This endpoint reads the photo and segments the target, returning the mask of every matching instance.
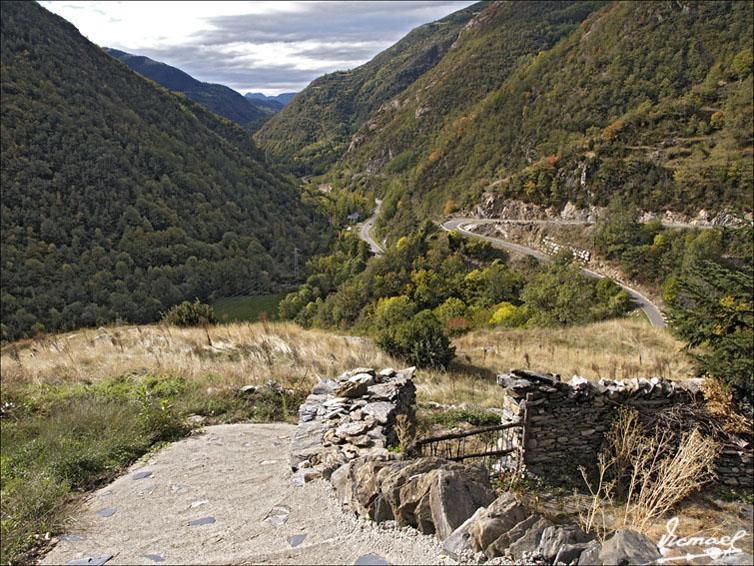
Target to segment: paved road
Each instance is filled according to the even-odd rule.
[[[446,231],[458,230],[468,236],[486,240],[496,245],[535,257],[541,260],[549,260],[548,256],[536,250],[500,239],[475,233],[464,228],[469,225],[499,223],[500,219],[485,219],[461,218],[447,221],[441,225]],[[653,326],[664,329],[666,324],[658,308],[646,297],[634,289],[620,283],[615,282],[629,293],[632,299],[646,314]],[[582,267],[581,272],[590,277],[600,279],[606,276]],[[537,223],[584,224],[580,221],[533,221]]]
[[[370,231],[376,219],[380,212],[382,201],[375,198],[376,207],[371,217],[362,224],[359,231],[359,237],[368,243],[373,253],[378,256],[383,254],[384,251],[378,243],[371,238]]]

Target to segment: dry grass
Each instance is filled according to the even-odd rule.
[[[499,373],[514,368],[528,368],[535,371],[557,373],[568,379],[575,374],[591,380],[597,380],[602,377],[612,379],[659,376],[676,380],[687,379],[691,373],[691,366],[686,357],[681,351],[682,344],[667,333],[642,322],[622,319],[601,322],[581,327],[559,329],[493,330],[474,332],[455,341],[458,356],[466,359],[471,365],[492,370]]]
[[[401,367],[402,363],[381,352],[369,341],[356,337],[306,330],[292,323],[237,323],[207,328],[180,328],[157,325],[86,330],[16,343],[3,347],[0,374],[3,387],[26,384],[91,383],[121,374],[155,372],[171,375],[218,389],[264,384],[271,378],[287,388],[308,389],[320,379],[336,376],[353,367]],[[690,366],[680,351],[681,344],[665,333],[640,322],[620,320],[567,329],[496,330],[478,331],[455,340],[457,358],[447,371],[427,370],[417,372],[416,383],[419,400],[449,404],[472,403],[486,407],[502,407],[503,391],[495,384],[495,375],[517,367],[562,374],[566,379],[575,373],[589,379],[661,376],[673,379],[687,378]]]
[[[181,328],[161,326],[121,327],[95,330],[88,330],[29,341],[5,348],[2,353],[2,381],[4,386],[16,384],[70,383],[93,382],[126,373],[152,371],[181,377],[190,382],[199,382],[215,388],[231,388],[251,384],[263,384],[272,379],[286,387],[309,387],[320,379],[337,375],[350,368],[367,365],[388,366],[392,361],[369,343],[357,338],[307,331],[293,324],[240,323],[208,328]]]

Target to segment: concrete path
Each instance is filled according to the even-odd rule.
[[[41,564],[96,564],[111,556],[107,564],[380,564],[453,564],[452,560],[445,558],[441,545],[435,537],[422,535],[415,530],[398,528],[391,524],[380,526],[359,519],[341,510],[328,483],[319,479],[302,486],[295,485],[287,464],[290,441],[296,427],[283,424],[237,424],[211,426],[160,451],[147,461],[137,463],[124,475],[90,496],[73,519],[67,532],[42,560]]]

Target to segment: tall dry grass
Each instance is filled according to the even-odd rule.
[[[321,379],[332,377],[355,367],[400,367],[403,363],[379,351],[370,341],[357,337],[307,330],[291,323],[238,323],[205,328],[181,328],[159,325],[132,327],[124,326],[49,336],[7,345],[2,350],[0,378],[4,387],[33,384],[91,383],[121,374],[154,372],[171,375],[217,389],[263,384],[272,378],[286,388],[307,389]],[[449,404],[472,403],[486,407],[501,406],[503,394],[495,382],[495,375],[513,368],[523,368],[560,374],[567,378],[575,374],[591,379],[602,377],[617,379],[660,375],[672,379],[684,379],[690,375],[690,365],[680,350],[682,345],[668,334],[640,322],[615,320],[575,328],[514,330],[493,329],[474,332],[454,340],[458,355],[447,371],[423,370],[416,373],[418,400]]]
[[[566,380],[575,374],[594,381],[600,378],[619,379],[658,376],[676,380],[687,379],[691,374],[691,366],[687,358],[681,351],[683,344],[666,332],[639,321],[617,319],[578,327],[517,330],[485,330],[472,333],[456,340],[457,353],[471,365],[492,370],[499,373],[514,368],[525,368],[537,371],[561,374]]]
[[[182,328],[158,325],[134,327],[115,327],[50,336],[8,346],[2,352],[2,381],[4,385],[26,384],[94,382],[127,373],[157,372],[172,375],[217,388],[227,388],[266,383],[271,378],[286,387],[313,385],[320,379],[337,375],[350,368],[367,365],[388,366],[393,361],[362,339],[304,330],[293,324],[239,323],[205,328]]]

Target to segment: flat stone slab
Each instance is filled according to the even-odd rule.
[[[153,475],[151,471],[142,471],[144,472],[139,472],[133,475],[133,479],[136,480],[147,478]]]
[[[108,508],[100,510],[95,514],[100,517],[110,517],[114,515],[117,511],[117,509],[115,508]]]
[[[149,560],[153,562],[164,562],[165,560],[164,558],[158,555],[152,554],[148,554],[144,555],[141,555],[141,557]]]
[[[374,553],[370,553],[365,555],[360,556],[354,563],[355,565],[360,566],[386,566],[390,563],[382,557]]]
[[[286,539],[290,545],[290,546],[294,548],[300,545],[307,537],[307,533],[302,533],[304,534],[299,534],[287,537]]]
[[[275,525],[280,526],[287,522],[290,514],[290,507],[279,505],[272,508],[265,518],[265,520]]]
[[[206,517],[195,520],[189,522],[189,526],[198,526],[215,523],[216,522],[215,518],[210,516],[211,517]]]
[[[110,555],[95,557],[91,556],[86,558],[76,559],[65,563],[66,565],[75,566],[89,565],[92,566],[100,566],[106,564],[114,556]]]

